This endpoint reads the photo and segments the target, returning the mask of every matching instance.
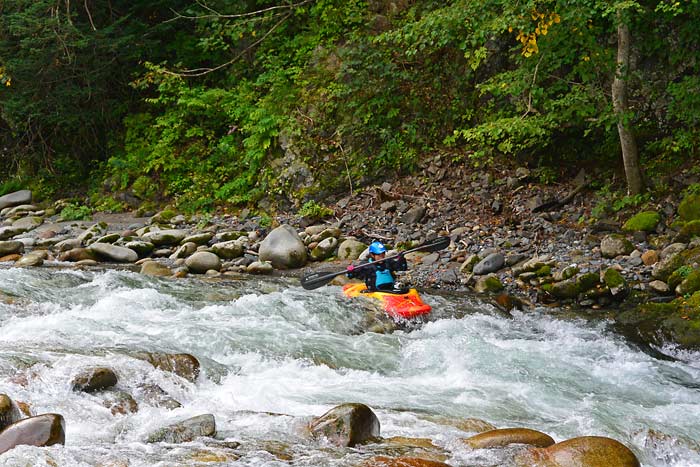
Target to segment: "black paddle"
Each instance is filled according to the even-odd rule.
[[[347,269],[337,272],[316,272],[308,274],[301,278],[301,284],[304,289],[311,290],[315,289],[327,284],[336,277],[348,273]],[[418,251],[432,252],[441,250],[447,247],[450,243],[450,237],[446,236],[442,236],[428,241],[417,247],[401,252],[405,254]],[[396,258],[398,255],[375,261],[371,263],[366,263],[355,266],[354,270],[360,269],[389,259]]]

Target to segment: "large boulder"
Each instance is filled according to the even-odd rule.
[[[623,444],[611,438],[592,436],[574,438],[543,448],[533,448],[521,454],[516,457],[516,466],[529,467],[535,465],[546,467],[640,467],[640,463],[633,452]]]
[[[8,426],[20,420],[22,416],[18,407],[10,397],[5,394],[0,394],[0,432]]]
[[[303,242],[294,228],[288,225],[282,225],[275,229],[261,242],[259,250],[259,259],[262,261],[269,261],[275,269],[292,269],[301,267],[305,265],[307,260],[307,249]]]
[[[339,246],[337,255],[338,259],[343,260],[354,260],[358,259],[363,252],[367,249],[367,245],[357,240],[353,239],[345,239]]]
[[[373,411],[367,405],[356,403],[348,403],[336,407],[311,422],[309,428],[313,436],[319,438],[325,438],[336,446],[349,447],[364,443],[380,436],[380,423]]]
[[[63,417],[58,414],[44,414],[38,416],[27,418],[19,421],[9,426],[0,433],[0,454],[5,452],[19,445],[28,445],[42,447],[57,444],[65,444],[65,422]]]
[[[0,210],[1,210],[7,207],[22,205],[31,203],[32,195],[31,190],[21,190],[16,192],[10,193],[0,197]]]

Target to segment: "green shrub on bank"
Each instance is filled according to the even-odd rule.
[[[64,221],[81,220],[89,220],[92,215],[92,209],[87,206],[74,204],[75,203],[69,203],[64,206],[59,215]]]

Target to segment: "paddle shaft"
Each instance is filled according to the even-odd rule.
[[[312,290],[327,284],[336,277],[348,273],[347,269],[342,271],[326,273],[317,272],[304,276],[301,280],[301,286],[308,290]],[[449,245],[450,238],[446,236],[444,237],[438,237],[419,246],[405,251],[399,254],[404,255],[410,253],[420,251],[437,251],[443,249]],[[396,258],[400,255],[395,255],[390,257],[374,261],[370,263],[365,263],[355,266],[352,271],[373,265],[392,259]]]

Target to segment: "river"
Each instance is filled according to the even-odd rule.
[[[678,354],[676,361],[653,358],[611,331],[605,321],[566,317],[550,309],[515,313],[510,318],[474,298],[424,294],[424,300],[434,307],[432,320],[418,327],[385,334],[365,332],[358,326],[363,311],[333,286],[306,292],[294,279],[209,280],[152,278],[124,270],[81,271],[54,267],[28,269],[0,268],[0,391],[29,404],[34,413],[60,413],[66,420],[66,445],[43,448],[20,446],[0,456],[0,466],[178,466],[182,465],[281,466],[356,466],[372,455],[372,448],[339,449],[305,439],[301,429],[308,420],[344,402],[361,402],[371,407],[381,421],[381,436],[429,438],[448,453],[445,462],[453,466],[508,466],[506,450],[469,450],[459,440],[473,434],[439,421],[478,417],[498,427],[527,427],[545,432],[558,441],[585,435],[609,436],[630,446],[645,467],[700,467],[700,365],[697,354]],[[128,415],[113,415],[95,395],[71,391],[71,378],[81,369],[92,366],[109,366],[119,374],[119,388],[136,395],[140,410]],[[198,441],[181,445],[146,444],[147,435],[160,427],[204,413],[215,414],[218,440],[241,443],[227,459],[222,447]],[[128,355],[134,350],[192,354],[201,362],[202,372],[194,384]],[[172,410],[147,404],[137,397],[144,382],[159,385],[183,405]],[[18,383],[17,374],[31,375],[28,385]]]

